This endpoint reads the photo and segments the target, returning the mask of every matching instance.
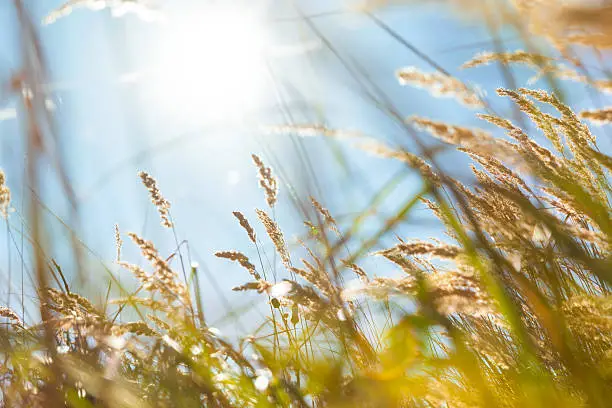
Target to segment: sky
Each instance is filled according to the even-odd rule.
[[[392,144],[415,148],[409,137],[364,94],[370,91],[389,100],[403,116],[420,115],[464,125],[477,125],[473,114],[452,100],[434,98],[421,90],[400,86],[394,75],[398,68],[413,65],[430,72],[431,68],[365,15],[351,10],[351,1],[297,1],[294,8],[288,0],[227,1],[159,0],[163,21],[145,22],[132,12],[118,18],[108,10],[79,9],[49,25],[39,25],[39,34],[46,54],[50,76],[46,87],[69,176],[78,198],[80,223],[78,234],[89,254],[84,292],[103,298],[107,268],[128,282],[131,276],[112,263],[115,255],[114,224],[123,232],[133,231],[155,242],[162,254],[170,254],[178,241],[188,241],[191,261],[198,262],[207,318],[221,326],[232,324],[225,316],[229,309],[240,310],[241,321],[246,325],[258,311],[250,306],[256,297],[231,292],[231,288],[248,280],[247,272],[212,255],[218,250],[238,249],[253,257],[257,255],[231,213],[239,209],[255,224],[255,208],[266,208],[263,192],[259,189],[250,153],[257,153],[282,176],[279,204],[274,214],[290,242],[305,230],[289,196],[292,189],[301,196],[314,195],[342,222],[364,210],[374,194],[382,189],[402,168],[400,164],[370,156],[346,142],[316,137],[299,137],[262,131],[263,127],[290,123],[326,125],[330,128],[355,130]],[[492,49],[487,28],[440,5],[403,5],[376,10],[375,16],[451,73],[491,91],[502,81],[495,66],[466,72],[457,68],[477,52]],[[0,234],[0,271],[18,294],[21,290],[20,273],[29,274],[30,261],[20,262],[21,218],[23,209],[24,119],[19,99],[4,87],[0,95],[0,166],[7,174],[15,206],[4,234]],[[70,211],[52,166],[46,163],[42,199],[48,209],[48,244],[57,260],[70,264],[66,230],[56,218],[68,219]],[[0,82],[6,83],[20,67],[19,37],[11,2],[0,4]],[[362,239],[378,228],[382,219],[398,209],[422,186],[417,176],[409,174],[399,182],[361,232]],[[177,237],[159,225],[159,218],[136,174],[143,169],[155,176],[165,197],[171,202]],[[425,209],[419,207],[397,231],[402,238],[444,238],[439,227]],[[452,174],[469,180],[469,169],[463,156],[444,153],[442,166]],[[35,21],[40,21],[63,1],[25,1]],[[124,238],[123,260],[142,263],[136,248]],[[520,43],[510,31],[501,34],[507,49],[520,49]],[[381,275],[392,273],[387,265],[366,262],[370,273]],[[257,228],[267,253],[273,253],[261,227]],[[33,286],[25,279],[24,290],[31,296]],[[518,71],[519,79],[528,79],[528,71]],[[503,112],[509,105],[493,101]],[[0,298],[17,302],[3,291]],[[310,26],[299,14],[310,16]],[[393,245],[393,235],[383,241]],[[586,96],[578,89],[578,101]]]

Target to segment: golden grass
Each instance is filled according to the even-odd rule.
[[[215,256],[240,264],[253,279],[232,289],[238,292],[255,292],[270,308],[260,328],[230,342],[204,319],[195,264],[190,279],[177,273],[169,260],[181,251],[163,256],[153,243],[134,233],[127,234],[149,264],[146,268],[121,260],[122,232],[115,225],[116,263],[131,272],[138,289],[130,292],[115,280],[111,283],[121,297],[106,300],[102,308],[69,288],[56,261],[49,262],[65,284],[54,287],[38,282],[42,321],[27,321],[11,308],[0,306],[0,316],[7,320],[0,340],[3,356],[0,378],[3,405],[19,407],[69,406],[74,407],[539,407],[608,407],[612,378],[612,318],[611,275],[612,214],[610,205],[612,158],[598,149],[595,130],[582,120],[610,123],[610,109],[597,107],[578,114],[558,92],[508,86],[497,88],[497,96],[509,100],[520,114],[511,118],[491,112],[472,88],[447,74],[427,73],[408,67],[398,72],[400,83],[428,89],[436,96],[451,98],[480,111],[476,116],[494,126],[491,132],[415,116],[405,121],[470,158],[475,182],[469,186],[441,170],[434,154],[425,150],[414,153],[377,142],[359,145],[367,151],[405,164],[419,173],[424,188],[417,195],[408,197],[371,237],[361,241],[355,234],[356,227],[336,216],[312,196],[301,249],[290,247],[275,216],[280,181],[258,155],[252,157],[270,213],[256,208],[257,216],[281,261],[277,266],[258,240],[255,228],[240,211],[232,212],[257,252],[257,268],[245,251],[218,251]],[[477,69],[484,64],[523,64],[555,80],[575,80],[603,93],[612,89],[608,78],[591,78],[571,51],[575,45],[604,48],[610,44],[609,6],[563,6],[557,1],[514,1],[513,13],[501,13],[521,30],[529,28],[547,38],[562,54],[554,58],[533,51],[481,53],[463,67]],[[417,241],[397,236],[393,245],[382,244],[421,202],[439,219],[447,241]],[[138,173],[165,226],[171,228],[170,202],[163,197],[153,177],[144,172]],[[349,134],[315,125],[276,127],[276,131],[333,136]],[[0,211],[9,219],[10,193],[0,170]],[[378,261],[397,273],[376,277]],[[559,17],[548,26],[541,20],[544,15]],[[52,17],[64,15],[69,4],[60,7]],[[548,138],[546,143],[536,141],[536,134]],[[33,234],[35,244],[41,242],[41,235]],[[521,16],[520,25],[510,17]]]

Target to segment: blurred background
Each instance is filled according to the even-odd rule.
[[[364,2],[325,0],[275,0],[225,1],[182,0],[147,2],[91,0],[61,16],[65,0],[25,1],[0,3],[0,163],[13,194],[12,211],[0,236],[0,271],[3,280],[0,295],[9,306],[25,304],[26,321],[35,321],[34,288],[27,208],[32,193],[42,210],[46,248],[61,266],[74,289],[104,303],[110,273],[129,286],[131,274],[116,267],[114,224],[124,233],[131,230],[155,242],[162,254],[170,255],[181,243],[187,262],[199,264],[199,281],[208,323],[230,332],[236,319],[249,328],[257,324],[262,297],[232,293],[231,288],[249,279],[240,267],[214,257],[216,250],[235,249],[257,256],[231,212],[240,210],[255,223],[254,209],[266,207],[250,154],[259,154],[281,179],[279,204],[274,214],[291,246],[307,231],[298,201],[313,195],[344,225],[350,226],[357,214],[368,212],[356,235],[365,240],[421,188],[420,177],[397,162],[379,159],[334,138],[269,131],[269,126],[304,125],[354,131],[411,150],[415,145],[391,112],[403,117],[416,114],[467,126],[482,125],[452,100],[432,98],[427,92],[399,85],[395,73],[404,66],[415,66],[426,71],[444,71],[491,89],[508,78],[495,66],[462,72],[460,65],[480,51],[521,49],[522,39],[510,28],[489,26],[437,2],[379,2],[364,9]],[[444,238],[427,210],[420,207],[379,244],[395,242],[396,237]],[[156,177],[163,195],[171,202],[176,235],[160,226],[158,215],[137,175],[143,169]],[[45,123],[40,137],[39,184],[30,186],[26,174],[28,129],[34,116]],[[440,163],[452,174],[469,182],[469,169],[461,155],[442,151]],[[120,258],[135,263],[142,262],[137,249],[126,241]],[[580,87],[569,89],[577,106],[590,95]],[[369,271],[382,276],[389,272],[383,263],[370,265]],[[511,107],[492,98],[493,106],[503,112]],[[515,78],[527,79],[530,73],[516,68]],[[16,3],[22,4],[25,15],[18,15]],[[31,30],[23,24],[23,17],[31,21]],[[79,258],[83,274],[76,273]],[[82,255],[75,258],[74,245]]]

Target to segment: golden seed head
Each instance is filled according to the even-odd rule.
[[[170,202],[165,199],[161,193],[157,185],[157,181],[150,175],[146,172],[142,171],[138,173],[144,185],[149,191],[152,203],[157,207],[159,213],[162,220],[162,225],[168,228],[172,228],[174,226],[170,220],[170,216],[169,212],[170,206]]]
[[[265,211],[256,208],[256,212],[258,217],[264,226],[268,235],[272,241],[277,251],[278,252],[285,267],[290,268],[291,266],[291,261],[282,232],[276,223],[269,216]]]
[[[254,230],[246,218],[242,213],[238,211],[234,211],[233,214],[238,220],[240,224],[247,233],[250,240],[255,244],[256,242],[256,235]]]
[[[0,168],[0,213],[5,219],[8,215],[8,211],[10,204],[11,198],[11,194],[10,190],[6,184],[6,179],[5,174]]]
[[[587,110],[580,113],[580,117],[588,120],[598,125],[608,124],[612,123],[612,106],[607,108],[598,110]]]
[[[269,206],[272,207],[274,206],[277,200],[278,190],[278,184],[277,179],[272,173],[272,169],[264,164],[260,157],[252,153],[252,158],[254,163],[258,169],[259,177],[259,183],[260,187],[264,190],[266,196],[266,200]]]
[[[440,97],[455,98],[463,104],[472,108],[479,108],[483,106],[482,98],[462,82],[456,78],[439,73],[426,73],[421,71],[414,67],[407,67],[398,71],[397,76],[401,85],[411,85],[429,90],[433,96]]]
[[[237,262],[244,268],[248,270],[249,272],[255,279],[260,280],[261,278],[254,265],[250,261],[248,257],[242,253],[238,251],[220,251],[215,253],[216,257],[228,259],[232,261]]]
[[[325,224],[329,226],[332,230],[338,234],[340,234],[335,218],[331,214],[328,209],[322,206],[314,197],[310,197],[313,206],[323,217]]]
[[[115,236],[116,252],[116,261],[120,263],[122,244],[123,246],[123,240],[122,240],[118,224],[115,224],[114,227]]]

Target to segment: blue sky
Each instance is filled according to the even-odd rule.
[[[208,268],[214,282],[203,276],[201,282],[208,319],[217,321],[226,313],[220,295],[236,308],[250,303],[252,297],[230,292],[231,287],[247,281],[246,272],[212,255],[215,250],[239,249],[251,256],[257,255],[230,213],[240,209],[255,223],[254,208],[266,208],[263,194],[259,189],[249,154],[256,153],[283,172],[301,194],[313,194],[341,220],[362,211],[371,197],[402,167],[395,163],[371,157],[343,143],[315,138],[292,139],[289,135],[262,135],[261,125],[284,124],[289,116],[297,123],[324,123],[333,128],[354,129],[396,144],[412,146],[408,136],[365,97],[358,83],[307,25],[295,19],[297,13],[282,0],[263,2],[256,15],[267,31],[270,49],[307,47],[303,52],[266,58],[275,81],[263,68],[262,90],[255,103],[245,103],[239,91],[228,100],[245,108],[216,117],[213,101],[197,102],[158,97],[159,83],[146,76],[130,83],[120,82],[123,74],[144,71],[166,57],[165,67],[172,66],[172,56],[161,55],[164,29],[158,24],[144,22],[131,15],[114,19],[108,11],[79,10],[39,30],[48,59],[53,91],[48,95],[56,107],[54,111],[69,174],[80,203],[82,226],[79,236],[96,253],[88,265],[89,279],[84,291],[102,296],[104,271],[96,257],[111,265],[114,254],[113,224],[117,223],[123,231],[135,231],[156,242],[163,254],[169,254],[175,245],[173,235],[159,226],[159,219],[135,173],[145,169],[157,178],[163,194],[170,200],[179,238],[188,240],[193,259]],[[426,70],[432,70],[362,14],[347,11],[347,1],[300,1],[303,14],[314,15],[312,22],[343,57],[358,64],[404,116],[418,114],[466,125],[476,124],[472,113],[451,100],[431,98],[425,91],[400,86],[394,76],[396,69],[410,64]],[[492,90],[502,82],[495,67],[462,72],[457,67],[475,53],[487,49],[488,32],[476,22],[464,19],[438,6],[409,6],[388,8],[376,13],[383,21],[453,74]],[[23,167],[22,117],[18,111],[17,118],[0,121],[0,166],[7,174],[18,212],[11,215],[11,224],[18,229]],[[0,80],[5,82],[19,66],[20,55],[15,18],[8,1],[0,5]],[[398,232],[404,238],[442,237],[426,211],[419,210]],[[280,202],[276,215],[289,240],[303,231],[300,220],[290,203],[287,186],[282,184]],[[207,1],[173,0],[163,8],[179,26],[183,18],[195,19],[206,13]],[[390,215],[421,186],[417,177],[409,176],[395,189],[379,210]],[[48,169],[43,200],[58,215],[66,218],[69,212],[52,168]],[[0,272],[16,277],[21,271],[19,255],[8,233],[0,234],[1,248],[13,248],[0,252]],[[51,216],[49,240],[58,259],[68,262],[66,251],[61,249],[67,233]],[[453,174],[468,176],[466,162],[457,154],[444,155],[444,167]],[[61,0],[31,2],[30,12],[38,22]],[[0,110],[17,106],[18,99],[4,91],[0,96]],[[314,187],[312,175],[298,158],[306,151],[319,187]],[[141,262],[130,243],[125,243],[124,260]],[[373,275],[390,273],[383,264],[368,264]],[[509,49],[521,48],[510,32],[504,34]],[[363,237],[379,226],[375,219],[366,225]],[[333,152],[346,156],[349,166],[343,168]],[[279,94],[287,108],[279,111]],[[527,72],[520,71],[519,78],[527,79]],[[118,272],[128,280],[128,272]],[[251,69],[247,60],[244,69]]]

